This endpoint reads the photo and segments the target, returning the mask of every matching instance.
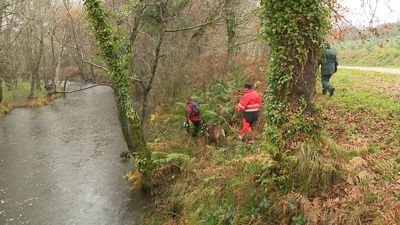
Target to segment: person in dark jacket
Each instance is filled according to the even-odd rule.
[[[259,105],[261,101],[261,99],[258,93],[254,91],[253,86],[251,83],[246,83],[243,88],[245,89],[245,93],[241,98],[240,102],[239,103],[235,108],[235,110],[244,110],[243,123],[243,127],[241,132],[238,137],[241,141],[247,132],[251,133],[253,129],[253,123],[257,121],[258,117]],[[254,139],[252,135],[247,143],[250,144],[254,143]]]
[[[194,115],[193,105],[194,101],[192,100],[191,96],[187,96],[185,99],[186,104],[187,102],[186,109],[186,119],[184,123],[184,127],[185,126],[188,133],[190,133],[190,129],[189,120],[193,123],[194,127],[193,137],[197,137],[197,133],[200,127],[200,123],[201,119],[200,114],[196,116],[197,115]]]
[[[336,54],[330,47],[330,43],[326,43],[325,46],[326,47],[325,52],[322,56],[322,60],[318,60],[318,66],[322,65],[321,66],[321,74],[322,92],[324,95],[329,91],[331,97],[334,93],[335,89],[329,82],[331,77],[337,70],[338,63],[337,61]]]

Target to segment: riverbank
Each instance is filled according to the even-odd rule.
[[[2,89],[2,97],[3,95],[2,101],[0,104],[0,118],[1,118],[10,113],[14,108],[27,107],[36,107],[48,105],[52,104],[56,98],[60,96],[59,94],[54,94],[48,97],[48,92],[42,88],[38,89],[35,89],[33,95],[33,99],[28,99],[28,96],[30,96],[31,86],[30,82],[26,81],[18,81],[13,84],[6,87]]]
[[[59,95],[53,95],[51,96],[46,96],[44,97],[31,100],[26,99],[24,100],[12,101],[12,103],[8,103],[10,102],[4,99],[0,105],[0,119],[7,115],[7,114],[11,113],[14,108],[27,107],[38,107],[47,105],[51,105],[58,96]]]

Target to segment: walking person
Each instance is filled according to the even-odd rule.
[[[185,126],[188,133],[190,133],[190,129],[189,120],[193,123],[194,127],[193,137],[197,137],[197,133],[200,128],[200,123],[201,119],[200,114],[200,110],[198,104],[193,101],[190,95],[185,98],[185,102],[187,103],[186,108],[186,119],[184,123],[184,127]]]
[[[243,127],[241,133],[239,134],[239,138],[241,141],[247,132],[251,133],[253,130],[253,125],[258,119],[259,103],[260,105],[261,100],[260,96],[257,92],[253,90],[253,85],[250,83],[246,83],[243,88],[245,89],[245,93],[241,98],[240,102],[239,103],[235,108],[236,112],[238,110],[244,110],[243,123]],[[250,144],[254,143],[254,138],[252,135],[247,143]]]
[[[322,92],[324,96],[329,90],[329,92],[331,97],[334,93],[335,89],[329,82],[331,77],[337,70],[338,63],[337,61],[336,54],[330,47],[330,43],[326,43],[325,46],[325,52],[322,57],[322,60],[318,60],[318,68],[321,64],[321,74]]]

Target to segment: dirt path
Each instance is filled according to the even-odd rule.
[[[369,67],[365,67],[347,66],[338,66],[338,68],[348,69],[352,69],[363,70],[372,71],[388,73],[396,74],[400,74],[400,68],[387,68]]]

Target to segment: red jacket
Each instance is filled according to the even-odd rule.
[[[245,92],[245,93],[241,98],[241,100],[239,104],[236,106],[240,109],[238,110],[243,110],[246,112],[251,112],[258,111],[259,109],[259,105],[261,101],[259,94],[252,89],[250,89]]]
[[[195,102],[193,101],[189,101],[191,102],[187,103],[186,110],[187,113],[185,114],[187,115],[186,118],[185,122],[188,123],[189,121],[189,119],[193,121],[197,121],[201,120],[200,115],[197,116],[193,115],[194,112],[192,104]]]

